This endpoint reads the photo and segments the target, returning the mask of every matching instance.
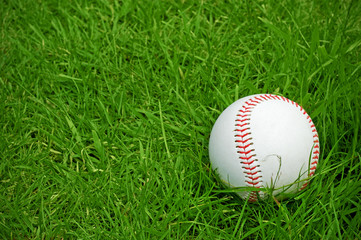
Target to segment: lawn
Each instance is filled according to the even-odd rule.
[[[1,2],[0,82],[0,239],[361,239],[361,133],[360,128],[361,108],[361,1],[336,1],[214,0],[146,0],[142,1],[78,0],[6,0]],[[272,199],[249,204],[223,188],[210,166],[208,151],[209,135],[215,120],[228,105],[241,97],[259,93],[277,94],[298,102],[311,116],[319,133],[321,152],[318,168],[309,187],[293,197],[278,204]]]

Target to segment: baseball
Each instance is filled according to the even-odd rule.
[[[240,197],[252,202],[266,198],[271,195],[278,199],[283,199],[301,190],[307,186],[309,179],[315,172],[318,163],[320,150],[317,130],[310,117],[300,105],[284,97],[270,94],[258,94],[245,97],[238,100],[225,109],[216,121],[211,132],[209,146],[209,153],[212,169],[216,171],[222,181],[227,187],[241,189],[237,193]]]

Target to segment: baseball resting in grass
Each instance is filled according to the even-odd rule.
[[[300,105],[284,97],[268,94],[259,94],[242,98],[230,105],[218,118],[212,129],[209,146],[210,160],[213,168],[218,174],[223,183],[229,188],[252,187],[253,190],[241,190],[237,192],[242,198],[251,201],[265,198],[271,194],[278,199],[284,198],[306,187],[310,178],[315,172],[318,162],[320,149],[317,131],[310,117]]]

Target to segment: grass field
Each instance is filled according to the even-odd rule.
[[[1,0],[0,79],[0,182],[0,239],[361,239],[361,159],[360,155],[361,81],[361,1],[304,1],[249,0],[207,1],[185,0],[145,1],[75,0],[61,1]],[[259,93],[272,93],[287,97],[301,104],[312,117],[320,135],[321,153],[318,169],[309,187],[294,197],[277,205],[272,199],[252,204],[241,200],[224,190],[210,169],[208,143],[210,131],[219,114],[232,102],[244,96]]]

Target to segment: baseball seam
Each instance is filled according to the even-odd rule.
[[[246,186],[260,188],[262,185],[262,174],[255,150],[252,146],[253,145],[252,136],[250,129],[250,121],[252,110],[259,104],[265,101],[274,100],[287,102],[293,105],[300,110],[302,114],[306,116],[313,134],[313,141],[314,145],[312,151],[308,175],[310,177],[314,175],[318,163],[319,155],[319,141],[316,129],[310,117],[302,107],[295,102],[284,97],[270,94],[263,94],[261,95],[257,95],[247,100],[238,111],[235,121],[235,140],[237,152],[239,155],[240,164],[246,179]],[[252,202],[257,201],[259,193],[261,197],[265,195],[259,191],[251,191],[248,196],[248,200]],[[304,189],[308,184],[308,178],[306,181],[299,190]]]

